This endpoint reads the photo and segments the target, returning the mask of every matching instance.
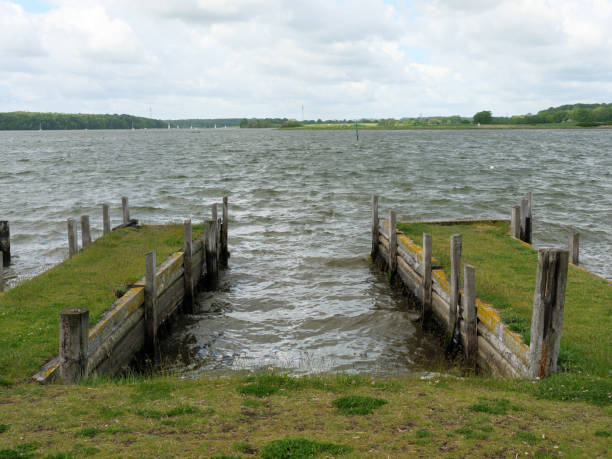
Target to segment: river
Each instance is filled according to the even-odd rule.
[[[230,201],[230,269],[222,275],[221,292],[200,295],[201,312],[182,318],[163,345],[169,357],[168,367],[188,375],[212,369],[283,367],[298,372],[334,370],[393,372],[431,368],[431,358],[440,354],[439,345],[420,330],[415,318],[370,263],[370,194],[379,194],[381,215],[392,209],[398,212],[398,220],[428,220],[474,218],[509,218],[511,209],[528,190],[534,192],[534,243],[539,246],[566,247],[570,231],[580,231],[581,264],[587,269],[612,279],[612,130],[361,131],[357,142],[352,131],[301,131],[210,129],[204,130],[68,131],[0,132],[0,219],[10,220],[14,261],[8,270],[9,285],[16,284],[60,262],[67,256],[66,218],[90,214],[93,238],[102,235],[101,203],[110,203],[113,226],[121,222],[121,195],[129,196],[131,216],[145,223],[181,222],[190,216],[196,223],[210,216],[210,205],[228,194]]]

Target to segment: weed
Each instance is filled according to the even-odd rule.
[[[521,334],[526,345],[530,345],[530,327],[531,325],[529,320],[524,314],[520,314],[513,310],[507,310],[509,311],[504,311],[501,315],[503,322],[507,325],[510,330]],[[497,307],[497,303],[492,303],[495,304]]]
[[[166,412],[166,416],[170,417],[182,415],[187,414],[196,414],[201,412],[202,411],[198,408],[187,404],[182,404]]]
[[[301,438],[276,440],[269,443],[262,449],[261,454],[262,459],[304,459],[313,458],[322,453],[329,455],[339,455],[346,454],[352,451],[351,447],[343,445],[339,445],[331,443],[322,443]]]
[[[259,451],[247,442],[241,442],[239,443],[234,443],[233,448],[238,451],[242,453],[252,455]]]
[[[164,413],[158,410],[150,409],[140,409],[136,411],[136,415],[146,418],[156,419],[160,419],[164,417]]]
[[[386,400],[365,396],[353,395],[355,396],[348,396],[335,399],[331,404],[341,413],[347,415],[364,415],[373,413],[374,409],[388,403]]]
[[[417,438],[421,439],[424,438],[432,437],[433,435],[434,434],[427,429],[420,429],[415,432]]]
[[[136,386],[136,391],[133,397],[134,401],[152,400],[151,401],[162,399],[170,398],[173,387],[171,383],[161,380],[145,380]]]
[[[507,413],[508,409],[519,410],[521,409],[516,406],[511,405],[507,399],[494,399],[490,400],[481,400],[479,403],[469,406],[469,409],[474,412],[478,412],[492,414],[501,415]]]
[[[29,442],[17,446],[13,449],[4,449],[0,450],[0,459],[26,458],[33,456],[33,452],[37,450],[41,446],[36,442]]]
[[[72,459],[74,456],[69,452],[62,452],[58,453],[52,454],[45,456],[45,459]]]
[[[456,429],[452,432],[463,435],[466,439],[475,439],[482,440],[487,439],[490,437],[484,432],[478,432],[472,429],[468,428],[458,428],[460,429]]]
[[[258,382],[245,385],[238,388],[240,393],[244,395],[250,395],[258,397],[265,397],[276,393],[280,390],[278,386],[270,385]]]
[[[242,406],[249,407],[258,407],[263,406],[266,404],[262,401],[253,399],[246,399],[242,401]]]
[[[0,433],[3,433],[7,431],[9,427],[8,425],[4,424],[0,424]]]
[[[104,406],[99,409],[99,411],[100,415],[104,418],[110,419],[118,417],[122,415],[123,414],[122,410],[119,409],[115,407],[108,406]]]
[[[514,434],[514,438],[518,440],[522,441],[530,445],[531,445],[535,444],[538,440],[537,436],[534,434],[530,432],[524,431],[518,431]]]
[[[610,431],[606,430],[599,430],[595,432],[595,436],[602,437],[608,437],[612,436],[612,434]]]
[[[104,430],[96,427],[86,427],[79,430],[75,433],[75,436],[78,437],[92,438],[103,432],[104,432]]]

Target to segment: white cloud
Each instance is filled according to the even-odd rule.
[[[278,116],[299,117],[302,103],[310,117],[410,116],[460,113],[468,116],[481,109],[490,109],[499,114],[521,113],[567,102],[612,101],[612,38],[608,31],[612,18],[612,5],[605,0],[575,1],[416,1],[410,9],[398,1],[398,7],[380,1],[313,0],[309,2],[278,0],[121,1],[57,0],[49,11],[33,14],[13,3],[0,0],[0,111],[19,109],[34,110],[147,113],[151,104],[157,117]]]

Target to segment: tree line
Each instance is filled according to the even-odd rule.
[[[167,126],[164,121],[141,117],[123,114],[74,114],[52,113],[24,112],[10,112],[6,113],[0,113],[0,130],[71,130],[94,129],[128,129],[159,128]]]
[[[612,123],[612,103],[602,103],[592,104],[576,103],[578,104],[564,105],[557,107],[552,107],[542,110],[535,114],[517,115],[509,117],[494,117],[491,112],[487,110],[476,113],[473,117],[473,122],[483,124],[509,124],[514,125],[557,124],[564,123],[571,124],[575,124],[579,126],[594,126]]]

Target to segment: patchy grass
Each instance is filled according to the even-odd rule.
[[[434,380],[417,377],[373,377],[369,375],[320,375],[297,378],[275,374],[244,375],[235,374],[191,380],[171,377],[104,379],[74,386],[18,384],[0,388],[0,422],[9,427],[0,436],[0,450],[21,452],[27,444],[26,453],[33,456],[80,457],[98,454],[114,457],[132,456],[149,457],[249,457],[270,452],[289,454],[304,443],[288,443],[287,440],[305,439],[312,442],[350,447],[351,453],[307,451],[311,456],[384,457],[408,457],[471,456],[512,457],[544,451],[566,456],[608,457],[611,406],[586,403],[583,399],[568,401],[542,398],[540,394],[548,381],[501,380],[477,376],[466,378],[439,376]],[[365,416],[339,416],[333,400],[350,397],[387,400],[388,404]],[[258,381],[273,382],[280,390],[264,399],[242,394],[238,388]],[[527,438],[515,436],[520,431],[533,433],[538,440],[532,445]]]
[[[509,328],[522,334],[526,342],[529,343],[533,299],[538,255],[537,251],[508,236],[508,224],[504,222],[489,223],[446,225],[420,223],[398,224],[398,228],[418,244],[422,244],[422,236],[424,232],[432,234],[433,242],[433,254],[439,261],[446,274],[450,277],[450,262],[449,255],[451,234],[462,233],[462,262],[476,266],[476,293],[478,297],[496,308]],[[570,264],[566,292],[559,369],[566,372],[585,373],[602,377],[610,377],[612,364],[610,350],[612,346],[612,317],[610,306],[612,302],[612,285],[604,279],[592,275]]]
[[[334,400],[332,404],[341,414],[350,415],[363,415],[372,414],[375,409],[388,403],[387,401],[383,399],[357,395],[352,395],[339,398]]]
[[[117,292],[121,292],[144,275],[144,258],[146,253],[156,249],[158,265],[172,253],[183,247],[183,224],[121,229],[100,238],[76,256],[6,292],[0,294],[0,331],[0,373],[3,381],[8,382],[26,379],[39,370],[42,365],[58,353],[59,311],[69,307],[87,307],[90,312],[90,324],[94,324],[117,298]],[[194,237],[198,237],[203,229],[203,225],[194,225]]]
[[[339,445],[327,442],[319,442],[310,440],[303,438],[296,438],[292,439],[275,440],[266,445],[261,452],[262,459],[303,459],[314,458],[324,452],[326,456],[333,455],[331,456],[343,455],[352,451],[352,448],[344,445]]]

